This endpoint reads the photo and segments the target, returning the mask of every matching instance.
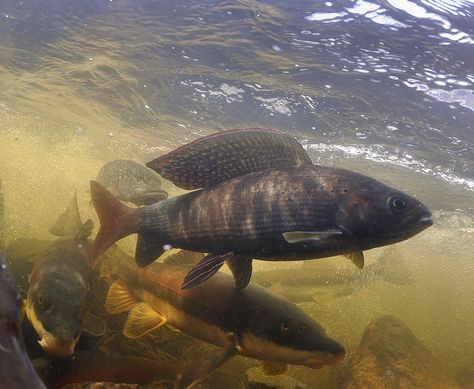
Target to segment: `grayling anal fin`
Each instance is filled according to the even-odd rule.
[[[227,259],[227,264],[231,271],[234,277],[235,285],[235,289],[242,290],[246,288],[250,281],[252,273],[252,259],[233,255],[228,261]]]
[[[233,335],[231,335],[231,342],[225,347],[212,353],[209,356],[201,358],[197,360],[189,362],[185,365],[174,386],[174,389],[185,389],[189,388],[203,380],[231,358],[237,354],[237,341]]]
[[[222,267],[224,263],[231,258],[232,252],[218,255],[213,254],[209,254],[192,269],[185,277],[182,284],[181,289],[190,289],[199,285],[208,279],[218,271]]]
[[[156,237],[152,234],[139,233],[138,236],[135,256],[136,262],[139,267],[143,267],[153,262],[164,253],[163,244],[157,241]]]
[[[252,128],[226,131],[201,138],[189,144],[179,148],[146,164],[150,168],[156,171],[179,187],[186,189],[194,189],[203,188],[246,174],[267,169],[272,169],[291,167],[311,164],[311,160],[306,152],[296,139],[281,131],[269,129]]]
[[[321,240],[333,238],[343,234],[343,231],[336,229],[329,229],[331,230],[319,231],[295,231],[285,232],[282,234],[285,240],[289,243],[296,243],[311,240]]]
[[[348,258],[349,259],[360,269],[362,269],[364,266],[364,256],[362,251],[353,251],[355,252],[348,253],[343,255],[343,256]]]

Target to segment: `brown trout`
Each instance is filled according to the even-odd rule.
[[[186,275],[182,288],[191,288],[207,280],[226,262],[234,275],[237,289],[245,288],[251,277],[253,259],[276,261],[281,260],[301,260],[346,255],[361,269],[364,263],[363,251],[401,241],[411,237],[433,224],[430,210],[417,200],[372,178],[348,170],[313,165],[307,153],[295,139],[278,130],[258,129],[228,131],[204,137],[156,159],[146,164],[181,188],[197,190],[138,209],[126,207],[96,182],[91,182],[91,196],[101,224],[92,253],[93,263],[114,242],[132,233],[139,233],[135,258],[140,266],[147,265],[161,255],[170,246],[209,254]]]

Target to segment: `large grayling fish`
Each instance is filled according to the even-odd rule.
[[[223,132],[199,139],[146,164],[181,188],[197,190],[138,209],[127,208],[96,182],[91,182],[91,195],[101,223],[91,258],[95,262],[112,243],[132,233],[138,233],[136,260],[140,266],[147,265],[162,254],[167,245],[192,251],[210,253],[184,277],[183,289],[193,287],[210,278],[226,261],[233,273],[237,288],[242,289],[249,283],[252,270],[252,259],[269,260],[298,260],[347,255],[360,269],[364,262],[363,251],[408,239],[432,224],[431,212],[421,202],[398,190],[387,186],[369,177],[348,170],[313,165],[308,155],[294,138],[278,130],[249,129]]]
[[[221,349],[190,364],[182,371],[175,388],[189,388],[206,377],[225,362],[237,354],[265,361],[264,371],[271,375],[285,373],[288,364],[317,368],[338,363],[345,355],[344,347],[327,335],[322,327],[293,303],[257,285],[251,284],[243,291],[236,290],[231,276],[221,272],[204,284],[189,290],[181,290],[182,277],[192,268],[194,262],[203,258],[202,254],[179,251],[167,255],[165,261],[140,269],[133,263],[133,259],[114,246],[102,257],[101,276],[113,281],[104,305],[111,314],[130,311],[124,329],[124,335],[135,339],[165,324],[196,338],[221,347]]]
[[[59,357],[65,357],[73,354],[75,346],[83,329],[94,335],[101,335],[105,330],[105,323],[99,318],[86,311],[86,298],[91,270],[89,262],[90,244],[87,239],[93,229],[93,222],[89,220],[82,224],[80,217],[75,194],[67,210],[62,214],[50,232],[60,238],[47,245],[42,244],[43,250],[37,254],[29,280],[29,285],[26,304],[26,314],[40,338],[39,344],[47,352]]]
[[[23,340],[20,323],[20,313],[21,299],[20,294],[16,288],[13,278],[8,268],[6,259],[0,251],[0,387],[11,389],[22,389],[26,388],[35,389],[47,389],[37,375],[28,357]]]
[[[105,164],[101,169],[97,177],[97,181],[109,190],[119,199],[123,201],[131,202],[139,206],[148,204],[152,204],[167,198],[167,192],[162,189],[160,176],[152,170],[136,162],[129,160],[115,160]]]

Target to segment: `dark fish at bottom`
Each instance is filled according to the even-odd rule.
[[[313,165],[308,155],[295,139],[278,130],[250,129],[228,131],[199,139],[147,164],[182,188],[197,190],[138,209],[129,208],[123,205],[99,184],[91,181],[91,195],[101,223],[92,254],[93,263],[114,242],[133,233],[139,233],[135,258],[140,267],[146,265],[161,255],[167,245],[192,251],[210,253],[185,276],[182,288],[192,288],[210,278],[226,262],[232,271],[237,289],[245,288],[251,277],[253,259],[276,261],[283,260],[299,260],[344,255],[348,257],[361,269],[364,264],[363,251],[408,239],[432,225],[431,213],[421,202],[398,190],[387,186],[369,177],[347,170]]]
[[[37,374],[30,361],[25,348],[20,327],[20,315],[21,297],[15,286],[15,283],[7,266],[7,261],[0,250],[0,387],[11,389],[46,389]]]

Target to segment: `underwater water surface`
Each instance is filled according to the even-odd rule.
[[[474,2],[466,0],[309,1],[252,0],[212,1],[123,0],[66,2],[51,0],[0,1],[0,186],[3,197],[4,218],[0,222],[0,236],[4,247],[17,238],[52,239],[48,231],[76,189],[82,219],[93,218],[97,230],[99,223],[90,200],[89,182],[106,162],[117,159],[130,159],[144,163],[201,136],[232,128],[279,128],[299,139],[315,164],[341,167],[366,174],[416,197],[433,211],[435,225],[413,238],[390,247],[366,252],[367,265],[376,264],[384,255],[403,265],[395,270],[387,265],[386,271],[398,280],[371,274],[363,280],[309,285],[270,283],[272,292],[304,297],[293,300],[345,346],[347,354],[342,363],[316,371],[305,367],[290,367],[289,375],[305,383],[309,389],[341,387],[365,328],[372,319],[389,314],[403,320],[454,378],[474,367]],[[347,259],[337,257],[308,263],[256,263],[255,272],[291,269],[323,269],[336,275],[354,266]],[[200,384],[204,387],[219,388],[223,381],[238,389],[244,371],[258,362],[239,356]],[[184,192],[165,180],[162,184],[171,197]],[[135,242],[129,238],[121,246],[132,254]]]

